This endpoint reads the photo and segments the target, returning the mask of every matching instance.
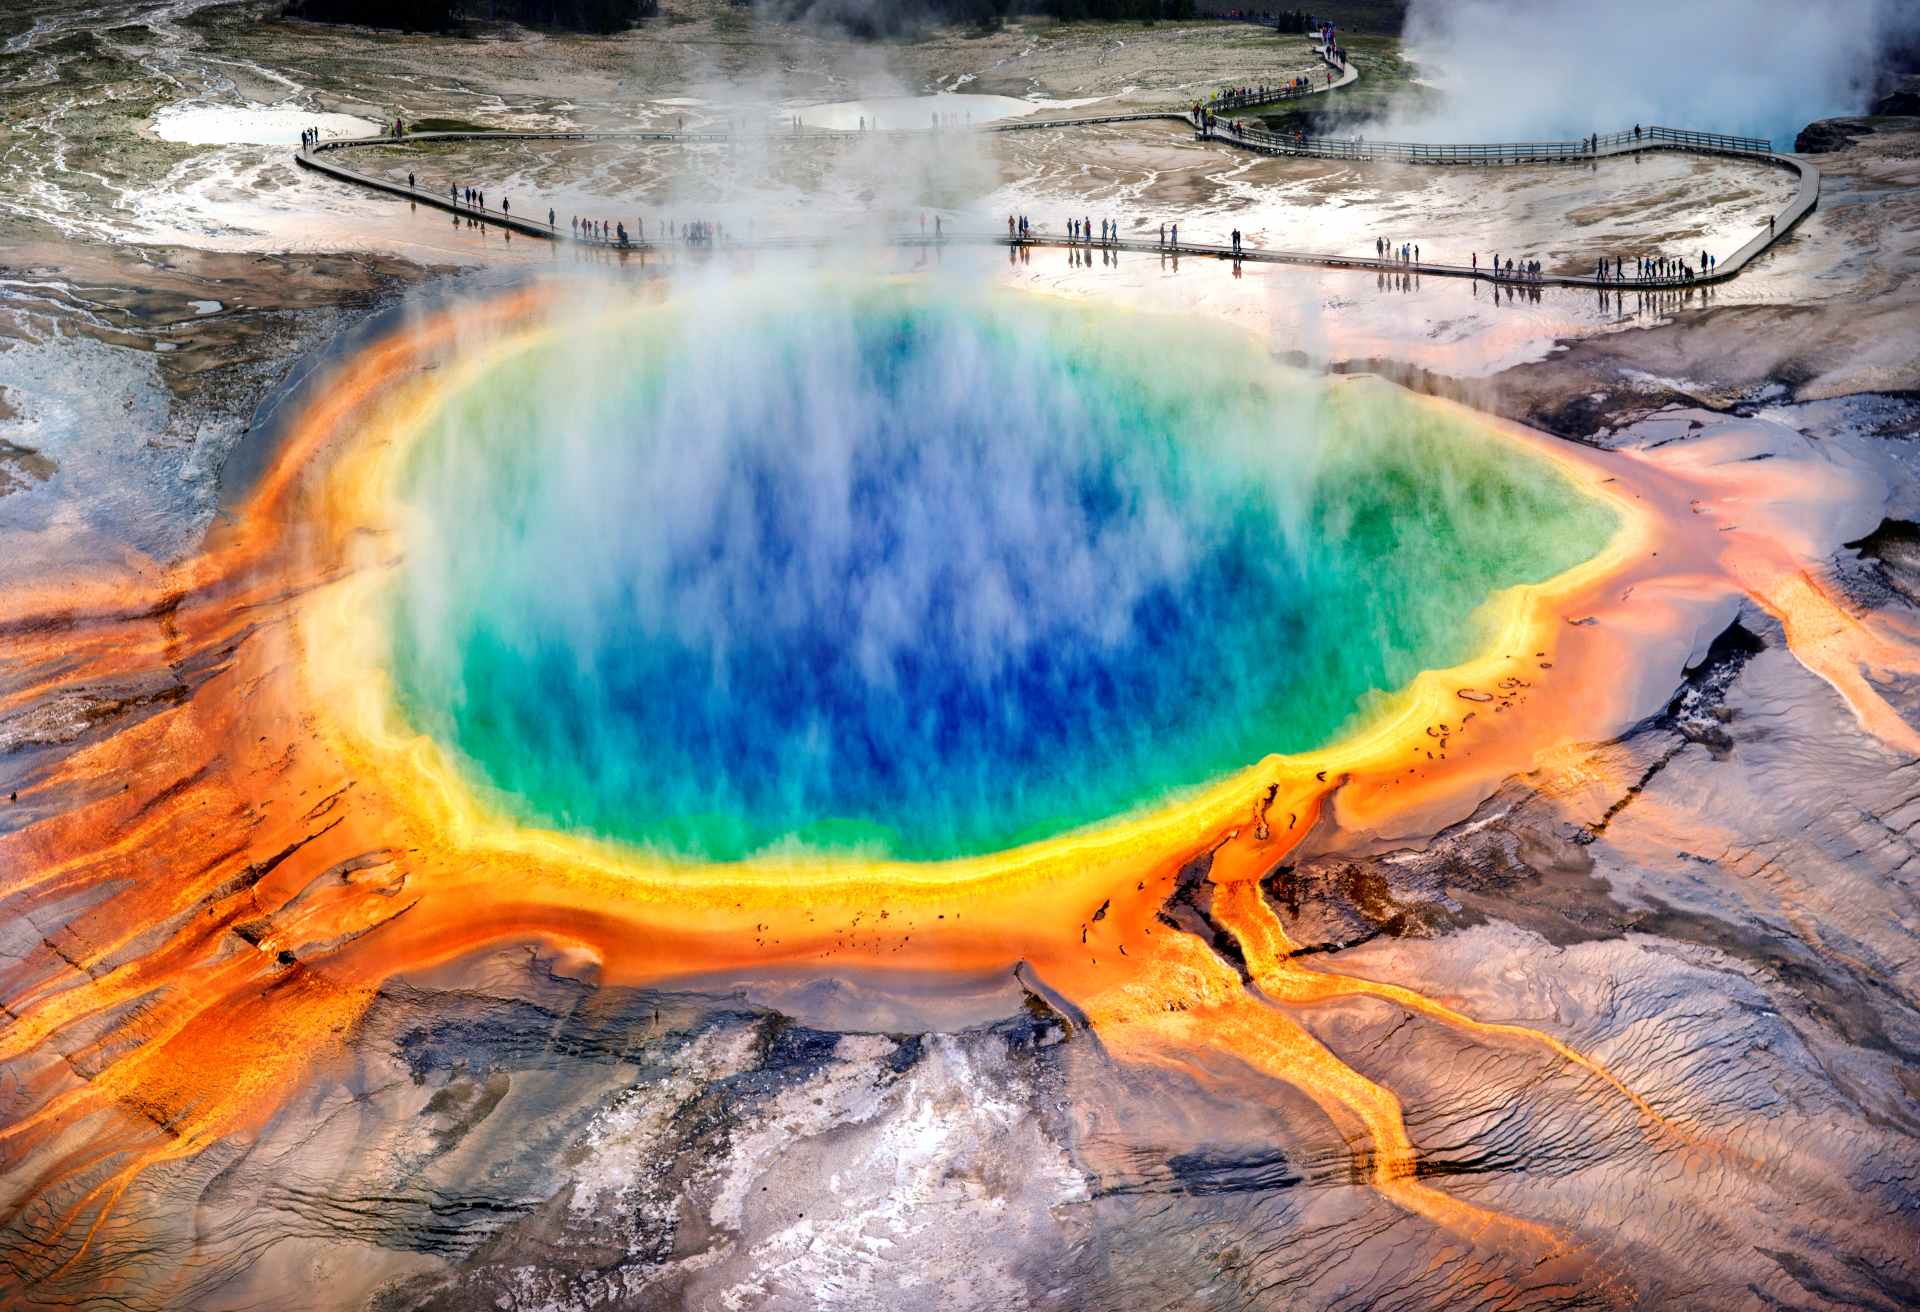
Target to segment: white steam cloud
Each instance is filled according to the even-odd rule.
[[[1405,44],[1422,77],[1443,91],[1442,103],[1424,112],[1401,114],[1384,126],[1388,134],[1432,141],[1488,141],[1578,137],[1641,123],[1772,138],[1776,149],[1790,149],[1796,131],[1814,119],[1862,112],[1871,95],[1877,64],[1890,41],[1920,25],[1920,7],[1911,0],[1837,0],[1819,5],[1796,0],[1613,0],[1414,0],[1405,26]]]

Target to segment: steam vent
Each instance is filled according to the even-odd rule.
[[[1920,1310],[1920,14],[1898,2],[1393,0],[1263,12],[1184,0],[143,0],[15,0],[0,23],[0,944],[0,1309],[144,1312],[1566,1312],[1573,1309]]]

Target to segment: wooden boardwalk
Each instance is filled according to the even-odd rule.
[[[1677,288],[1731,280],[1816,208],[1820,189],[1820,171],[1802,158],[1773,152],[1766,140],[1659,127],[1639,127],[1586,140],[1461,144],[1400,142],[1276,133],[1220,117],[1203,130],[1188,110],[1164,109],[1112,114],[920,128],[881,128],[853,131],[799,127],[746,136],[708,130],[544,131],[478,131],[430,132],[325,140],[297,152],[296,164],[331,177],[532,237],[604,248],[646,251],[684,243],[633,240],[626,245],[585,237],[542,217],[466,203],[453,187],[443,193],[352,168],[331,156],[356,147],[439,142],[566,141],[697,144],[843,143],[956,133],[996,133],[1067,129],[1128,122],[1175,121],[1195,131],[1196,137],[1267,155],[1354,161],[1478,167],[1578,163],[1655,151],[1674,151],[1745,159],[1795,173],[1798,185],[1789,203],[1736,251],[1689,278],[1623,279],[1588,273],[1551,272],[1510,278],[1468,265],[1243,246],[1238,253],[1218,244],[1124,239],[1093,241],[1049,234],[948,233],[939,238],[899,233],[881,239],[898,246],[977,245],[1060,247],[1450,277],[1474,278],[1520,286],[1573,286],[1613,290]],[[823,249],[854,244],[857,237],[720,242],[719,249]],[[1263,104],[1275,104],[1351,85],[1359,73],[1315,46],[1315,54],[1340,75],[1330,83]]]

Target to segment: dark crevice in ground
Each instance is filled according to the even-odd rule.
[[[1337,952],[1379,937],[1434,936],[1495,918],[1520,925],[1560,945],[1621,936],[1633,929],[1639,914],[1615,901],[1608,883],[1596,873],[1589,845],[1681,752],[1697,747],[1722,760],[1734,749],[1725,694],[1749,660],[1766,648],[1761,638],[1737,619],[1713,641],[1700,663],[1684,672],[1677,692],[1660,712],[1628,730],[1621,740],[1641,762],[1633,784],[1584,824],[1567,816],[1527,778],[1511,779],[1465,820],[1440,832],[1425,849],[1363,856],[1309,856],[1279,865],[1262,885],[1301,955]]]
[[[1862,568],[1855,571],[1842,571],[1849,595],[1855,602],[1872,605],[1896,597],[1911,605],[1920,605],[1920,525],[1911,521],[1891,518],[1882,521],[1872,532],[1844,546],[1858,554]]]
[[[1252,977],[1242,949],[1233,934],[1213,918],[1211,911],[1212,886],[1208,879],[1215,854],[1210,850],[1184,865],[1177,874],[1173,889],[1157,914],[1157,919],[1164,925],[1193,935],[1209,945],[1213,951],[1236,970],[1243,983],[1250,983]]]

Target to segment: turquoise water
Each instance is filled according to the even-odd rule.
[[[1598,552],[1613,531],[1613,512],[1581,495],[1553,469],[1379,385],[1327,385],[1288,377],[1237,337],[1178,322],[1109,319],[1030,300],[942,301],[921,290],[742,292],[637,315],[617,332],[561,334],[452,395],[410,464],[405,497],[419,518],[394,593],[392,664],[403,712],[451,750],[471,779],[521,820],[720,861],[792,844],[927,859],[988,851],[1096,822],[1214,780],[1265,756],[1323,746],[1421,669],[1464,660],[1477,648],[1472,613],[1493,589],[1547,578]]]

